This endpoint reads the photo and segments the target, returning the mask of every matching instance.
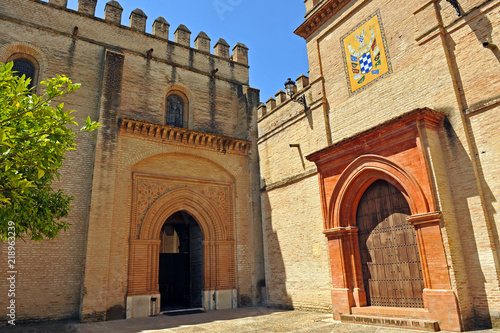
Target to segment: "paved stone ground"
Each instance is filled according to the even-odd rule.
[[[422,333],[423,331],[410,330],[377,326],[371,326],[342,323],[333,320],[330,314],[300,311],[284,311],[265,308],[243,308],[241,309],[213,311],[199,314],[172,316],[161,315],[156,317],[83,324],[73,321],[30,324],[20,324],[13,327],[0,327],[0,332],[25,333],[174,333],[224,333],[269,332],[325,333],[344,332],[369,333]],[[500,332],[500,330],[476,330],[474,333],[493,333]]]

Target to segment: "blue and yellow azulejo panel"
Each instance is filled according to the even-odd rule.
[[[348,88],[350,96],[364,89],[384,77],[392,73],[392,68],[390,60],[384,31],[379,10],[372,15],[359,24],[347,34],[341,38],[341,43]]]

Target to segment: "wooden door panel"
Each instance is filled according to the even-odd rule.
[[[203,274],[203,270],[202,235],[201,229],[197,223],[193,221],[190,225],[190,272],[190,307],[194,308],[198,307],[202,307]]]
[[[363,279],[369,305],[404,307],[423,307],[422,293],[423,289],[423,280],[419,258],[418,249],[414,227],[405,220],[411,213],[407,202],[399,190],[387,182],[379,179],[368,188],[359,202],[356,219],[359,230],[358,236],[362,266]]]

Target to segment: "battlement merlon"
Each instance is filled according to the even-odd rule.
[[[0,18],[13,19],[17,20],[64,35],[72,36],[76,25],[79,31],[78,39],[112,47],[126,51],[132,51],[146,55],[148,50],[154,49],[153,59],[177,62],[188,67],[194,67],[210,74],[214,69],[208,69],[208,57],[212,57],[215,61],[216,68],[218,62],[230,62],[239,69],[223,71],[220,67],[217,76],[248,84],[248,49],[244,44],[238,43],[234,46],[232,56],[229,51],[230,45],[221,38],[214,47],[214,54],[210,53],[209,37],[204,33],[199,34],[192,49],[190,45],[169,40],[169,24],[163,17],[159,17],[154,21],[152,33],[145,33],[142,27],[147,18],[142,10],[134,10],[130,15],[130,27],[121,24],[123,9],[118,1],[113,0],[106,3],[106,7],[104,11],[104,19],[95,16],[95,10],[98,0],[79,0],[77,11],[67,8],[67,0],[49,0],[49,3],[41,0],[9,0],[12,5],[0,7]],[[205,57],[207,60],[193,63],[189,61],[189,54],[190,50],[200,51],[198,59]],[[25,15],[26,12],[36,12],[41,14],[36,19]],[[168,57],[167,48],[169,52],[177,53],[178,56]],[[245,79],[237,74],[235,79],[235,73],[244,73]],[[179,56],[183,53],[187,53],[185,57]]]
[[[211,40],[205,32],[201,31],[198,35],[195,40],[195,48],[201,51],[203,51],[209,53],[210,53],[210,44]]]
[[[153,25],[153,29],[152,31],[155,36],[168,40],[169,34],[169,28],[170,26],[168,22],[164,18],[160,16],[154,21]]]
[[[120,25],[121,23],[122,14],[123,10],[122,6],[116,1],[112,0],[107,3],[106,2],[104,19],[114,24]]]
[[[97,3],[97,0],[79,0],[78,3],[78,12],[79,12],[93,16],[95,15],[95,11]]]
[[[68,0],[49,0],[49,3],[65,8],[67,7],[67,4]]]
[[[220,57],[228,59],[230,58],[229,50],[230,46],[224,39],[220,38],[217,42],[214,47],[214,54]]]
[[[176,43],[189,47],[190,47],[190,44],[191,32],[185,25],[181,24],[180,24],[176,30],[174,34],[175,40]]]
[[[130,22],[129,27],[140,32],[145,32],[146,30],[147,15],[141,10],[137,8],[131,12],[130,17],[129,16]]]

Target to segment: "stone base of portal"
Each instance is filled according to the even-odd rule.
[[[129,296],[127,297],[126,312],[126,318],[136,318],[147,317],[157,315],[160,313],[161,298],[160,294],[153,294],[149,295],[143,295]]]
[[[206,310],[217,310],[237,308],[237,289],[230,289],[228,290],[205,290],[203,294],[203,300],[202,304]]]
[[[388,316],[372,315],[359,315],[354,314],[350,315],[341,315],[341,322],[369,325],[386,326],[396,328],[402,328],[416,330],[422,330],[435,332],[439,331],[439,323],[436,321],[423,318],[416,318]]]
[[[458,303],[454,291],[450,290],[424,289],[423,294],[424,303],[429,312],[429,318],[438,320],[441,330],[459,332],[461,331],[461,327]]]
[[[127,297],[126,318],[139,318],[160,315],[161,294],[151,294],[149,295],[136,295]],[[202,294],[202,303],[205,310],[217,310],[237,308],[238,304],[237,299],[237,289],[230,289],[228,290],[205,290]]]
[[[438,325],[438,329],[445,331],[461,332],[461,327],[458,304],[455,293],[451,290],[424,289],[423,294],[424,304],[424,308],[405,308],[373,306],[356,306],[355,292],[349,289],[342,289],[332,289],[332,299],[334,319],[349,322],[356,322],[362,324],[369,324],[402,327],[417,329],[432,330],[434,323]]]

